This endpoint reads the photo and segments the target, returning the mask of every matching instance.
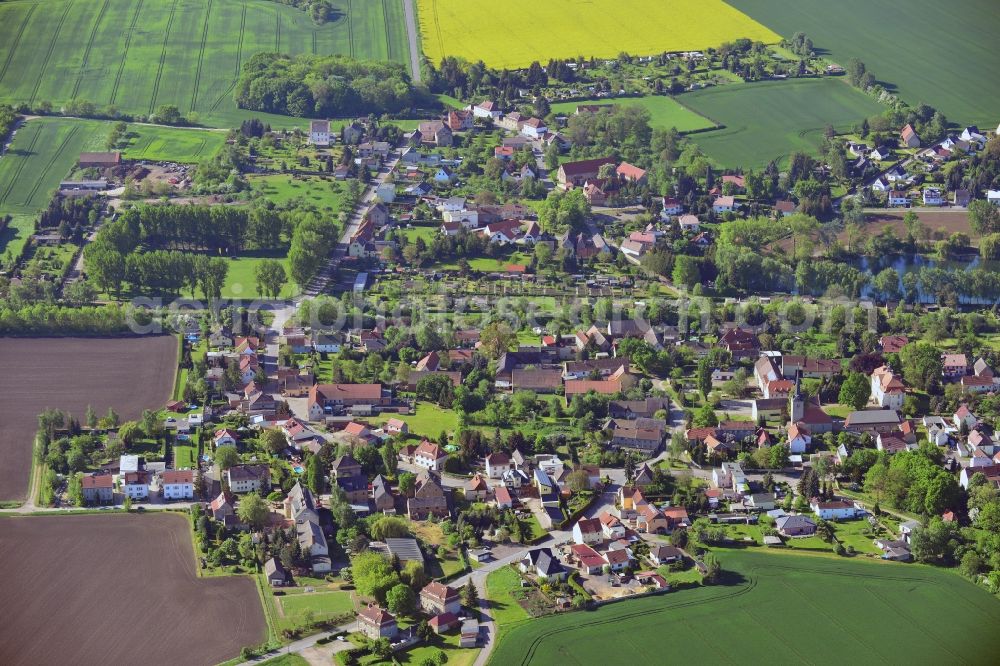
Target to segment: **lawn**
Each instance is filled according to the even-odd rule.
[[[267,200],[279,206],[294,202],[302,202],[314,205],[317,209],[335,216],[341,211],[346,193],[346,185],[333,179],[325,180],[317,176],[295,177],[288,175],[251,176],[248,180],[253,191],[261,193]]]
[[[847,663],[994,663],[1000,637],[992,628],[1000,624],[1000,603],[985,591],[948,572],[927,567],[851,559],[831,559],[785,554],[725,551],[719,554],[724,573],[723,584],[692,589],[610,605],[592,612],[559,614],[519,623],[501,637],[489,663],[502,665],[569,663],[660,663],[659,655],[671,655],[671,661],[699,663],[803,663],[841,665]],[[950,639],[952,624],[974,628],[964,641]],[[817,627],[822,627],[837,640],[817,640]]]
[[[678,98],[684,105],[722,125],[722,129],[699,134],[693,139],[714,162],[723,167],[761,167],[773,160],[782,160],[798,150],[814,154],[821,143],[825,126],[831,125],[840,130],[847,130],[867,117],[880,113],[884,109],[870,98],[837,79],[804,79],[715,87],[684,94]]]
[[[175,469],[185,469],[183,468],[193,469],[197,469],[197,447],[186,445],[177,445],[173,447],[174,465]]]
[[[128,145],[121,149],[125,159],[189,163],[196,163],[214,154],[225,142],[225,132],[180,128],[154,127],[134,124],[128,127]]]
[[[308,611],[312,611],[315,620],[320,621],[353,611],[354,606],[350,591],[335,591],[333,592],[320,592],[292,595],[275,598],[283,611],[284,618],[289,622],[297,625],[303,623],[304,614]]]
[[[713,127],[715,123],[682,105],[675,98],[668,96],[649,96],[645,97],[589,100],[574,102],[561,102],[552,105],[552,112],[572,114],[580,104],[610,104],[624,106],[637,106],[645,108],[650,112],[650,125],[655,128],[661,128],[665,129],[674,128],[681,132],[688,132]]]
[[[502,637],[514,627],[527,621],[530,617],[526,610],[518,604],[512,593],[520,590],[521,577],[516,570],[509,566],[505,566],[490,573],[486,580],[486,596],[490,603],[490,614],[498,626],[498,637]]]
[[[436,659],[439,652],[443,652],[447,657],[447,666],[469,666],[473,664],[479,653],[480,649],[464,649],[459,647],[460,635],[457,631],[446,635],[435,636],[430,644],[421,644],[409,650],[394,655],[399,663],[405,666],[419,666],[428,658]]]
[[[53,192],[74,167],[82,150],[104,150],[107,123],[69,119],[39,118],[28,122],[19,129],[8,151],[0,160],[0,214],[20,214],[35,215],[47,206]],[[0,5],[0,26],[5,7],[6,3]],[[17,242],[22,238],[19,232]]]
[[[571,0],[551,0],[541,3],[530,0],[511,0],[499,12],[492,4],[459,0],[417,0],[422,50],[431,62],[437,63],[446,55],[457,56],[472,62],[483,60],[489,67],[524,68],[536,60],[543,63],[552,58],[574,58],[578,56],[615,57],[623,51],[636,55],[657,54],[666,51],[699,50],[743,37],[773,43],[779,39],[775,33],[720,0],[639,0],[623,5],[615,0],[593,0],[587,3],[578,3]]]
[[[454,411],[441,408],[434,403],[420,401],[416,402],[416,413],[408,415],[385,414],[375,420],[380,423],[391,417],[398,418],[408,424],[411,435],[427,437],[436,439],[442,430],[453,432],[458,429],[458,418]]]
[[[18,257],[27,241],[34,231],[35,217],[32,215],[18,214],[12,216],[11,220],[0,232],[0,255],[8,254],[11,261]],[[3,169],[2,162],[0,159],[0,173]]]
[[[828,57],[845,66],[851,58],[861,59],[879,80],[897,87],[896,92],[910,104],[927,103],[942,111],[952,121],[962,125],[978,123],[992,130],[998,121],[996,110],[1000,105],[1000,86],[975,84],[996,79],[996,36],[1000,31],[1000,13],[994,0],[956,0],[946,3],[923,0],[908,2],[903,13],[898,5],[851,0],[832,3],[821,0],[801,0],[792,4],[770,0],[730,0],[730,4],[787,37],[803,30]],[[955,39],[942,39],[941,35],[957,35]]]
[[[229,260],[229,269],[226,281],[222,291],[222,298],[254,299],[261,298],[256,283],[255,272],[256,266],[266,259],[277,259],[283,264],[287,276],[289,274],[289,266],[287,258],[284,254],[275,254],[271,253],[266,256],[245,256],[235,257]],[[285,298],[291,297],[296,292],[296,286],[289,278],[282,290],[280,297]]]
[[[338,19],[317,26],[306,11],[267,0],[109,0],[86,2],[17,0],[0,4],[0,72],[0,101],[33,105],[46,99],[56,107],[72,99],[89,100],[101,108],[112,104],[130,114],[149,114],[165,103],[176,105],[183,113],[203,123],[229,127],[254,114],[237,109],[232,94],[241,65],[257,52],[343,54],[365,59],[406,61],[408,45],[401,0],[330,1]]]
[[[294,653],[290,653],[269,659],[259,663],[259,666],[308,666],[309,662],[304,658],[298,654]]]

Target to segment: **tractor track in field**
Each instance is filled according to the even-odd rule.
[[[33,105],[39,89],[43,80],[43,76],[60,35],[61,30],[67,16],[73,4],[73,0],[70,0],[67,4],[54,31],[36,80],[28,104]]]
[[[198,65],[196,71],[191,101],[189,109],[191,112],[195,111],[198,97],[198,89],[202,72],[210,18],[213,0],[208,0],[205,19],[204,21],[198,59]]]
[[[239,77],[242,60],[242,49],[245,33],[247,7],[245,1],[242,5],[241,27],[237,47],[237,54],[234,78],[230,84],[220,95],[210,107],[210,111],[216,111],[228,95],[232,93],[237,83]]]
[[[78,133],[80,128],[78,124],[75,124],[66,135],[39,175],[35,180],[34,186],[30,191],[23,205],[29,205],[39,190],[44,177],[51,169],[57,160],[62,154],[73,137]]]
[[[5,203],[10,195],[16,183],[18,182],[20,175],[28,161],[27,159],[22,159],[15,169],[11,177],[6,189],[0,199],[0,204]],[[29,154],[32,153],[41,133],[41,125],[36,123],[36,130],[29,143],[25,151]],[[8,151],[8,160],[10,155]]]
[[[71,96],[71,99],[76,99],[89,61],[89,57],[99,28],[110,4],[110,0],[104,0],[88,40],[82,60],[79,72],[77,76]]]
[[[275,49],[276,52],[280,53],[281,35],[281,26],[280,13],[276,8],[275,12],[276,24]]]
[[[314,28],[312,31],[312,52],[314,56],[318,53],[317,42],[317,32]]]
[[[153,114],[163,71],[165,65],[167,48],[170,34],[175,15],[178,0],[173,0],[171,7],[165,32],[157,72],[154,83],[149,109],[149,115]]]
[[[122,58],[115,80],[109,104],[114,104],[116,100],[121,81],[127,61],[128,53],[133,35],[138,22],[138,18],[142,8],[144,0],[139,0],[132,18],[131,23],[126,34],[125,46],[122,54]]]
[[[31,17],[38,6],[38,3],[32,5],[22,21],[3,66],[0,70],[0,81],[2,81],[6,74],[20,43],[22,36]]]
[[[387,12],[386,0],[381,0],[382,11],[383,15],[383,25],[385,34],[387,55],[388,60],[392,61],[392,44],[390,36],[388,10]]]
[[[351,0],[347,0],[347,27],[349,46],[349,56],[353,59],[355,56],[355,51],[353,35],[353,15],[351,3]]]

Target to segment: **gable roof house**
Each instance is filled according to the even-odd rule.
[[[413,496],[407,500],[407,509],[408,517],[412,520],[424,520],[431,515],[440,518],[446,518],[449,514],[447,497],[438,477],[433,471],[422,471],[417,479]]]

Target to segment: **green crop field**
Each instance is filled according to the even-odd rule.
[[[875,664],[995,663],[1000,643],[1000,604],[990,594],[952,573],[923,566],[774,553],[725,552],[720,555],[727,584],[683,590],[606,606],[595,611],[560,614],[517,624],[500,640],[488,663],[507,666],[530,664],[671,663]],[[962,640],[954,640],[954,626],[964,627]]]
[[[1000,86],[996,85],[997,69],[1000,64],[996,45],[1000,27],[1000,17],[995,0],[955,0],[945,3],[928,0],[912,0],[904,4],[861,0],[776,2],[772,0],[727,0],[730,4],[788,38],[798,31],[806,32],[821,53],[845,65],[852,58],[861,59],[879,80],[897,87],[897,91],[909,104],[927,103],[942,111],[951,121],[962,124],[980,124],[993,130],[1000,121]]]
[[[88,100],[101,108],[111,105],[131,114],[150,114],[163,104],[175,104],[183,113],[202,123],[228,127],[253,114],[236,109],[232,93],[241,63],[257,52],[343,54],[365,59],[406,61],[407,45],[402,0],[331,0],[339,18],[320,26],[313,23],[306,11],[264,0],[15,0],[0,3],[0,102],[36,104],[44,100],[57,106],[74,99]]]
[[[576,107],[583,104],[613,104],[627,106],[640,106],[646,108],[650,113],[650,125],[655,128],[668,129],[672,127],[681,132],[688,132],[712,127],[716,124],[679,103],[675,98],[667,96],[649,96],[638,98],[604,99],[573,102],[562,102],[551,105],[552,112],[571,114],[575,111]]]
[[[721,86],[684,94],[679,98],[683,104],[721,125],[722,129],[698,134],[692,138],[713,161],[724,167],[761,167],[773,160],[782,159],[797,151],[813,153],[821,143],[824,127],[829,124],[840,130],[847,130],[865,118],[879,113],[884,109],[873,100],[849,86],[843,80],[827,79],[807,79]]]
[[[129,145],[121,150],[125,159],[136,160],[167,161],[185,163],[196,163],[212,155],[224,144],[226,137],[225,132],[180,128],[156,127],[132,124],[128,127]]]
[[[32,215],[39,212],[47,206],[53,192],[76,164],[80,152],[88,150],[104,150],[107,124],[97,121],[84,121],[71,119],[41,118],[25,123],[18,131],[7,153],[0,157],[0,214],[25,214]]]

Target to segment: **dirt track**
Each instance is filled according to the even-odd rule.
[[[110,406],[124,419],[137,418],[145,408],[160,408],[170,398],[177,364],[177,342],[176,337],[166,335],[124,338],[0,338],[0,367],[3,373],[0,406],[0,501],[24,499],[27,493],[33,442],[38,413],[49,407],[67,410],[82,421],[88,403],[102,416]]]
[[[247,577],[197,578],[186,516],[161,514],[53,516],[0,519],[0,569],[8,573],[4,594],[5,618],[0,624],[0,663],[11,665],[64,664],[143,664],[149,666],[185,664],[210,665],[238,656],[241,646],[263,642],[267,629],[254,581]]]

